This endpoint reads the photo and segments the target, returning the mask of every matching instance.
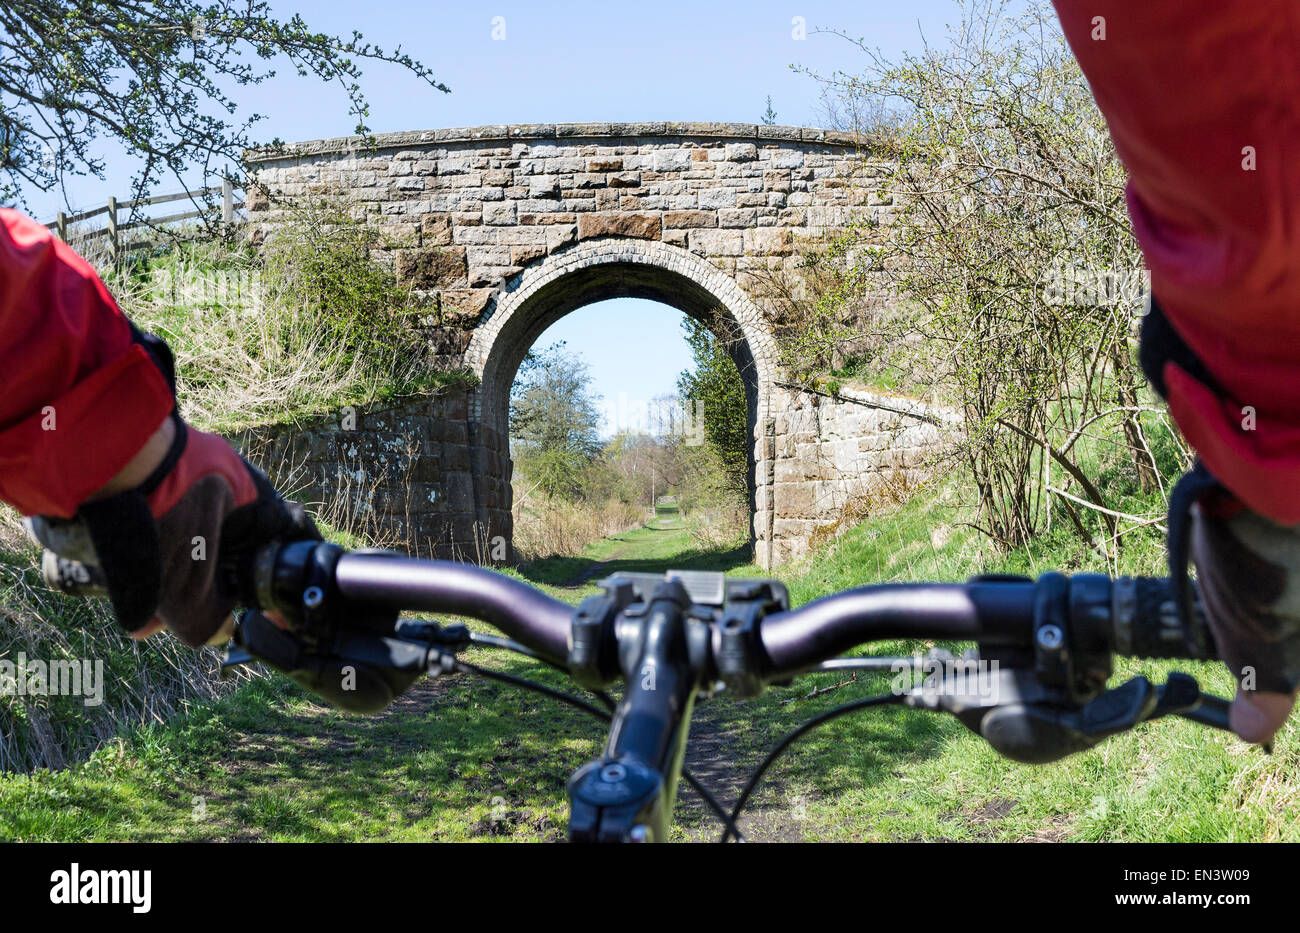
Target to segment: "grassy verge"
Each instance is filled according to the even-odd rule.
[[[144,644],[125,638],[105,603],[71,598],[50,590],[44,584],[38,566],[39,550],[26,538],[13,511],[0,506],[0,663],[6,665],[0,673],[0,771],[61,767],[81,759],[115,735],[124,724],[162,721],[234,688],[216,679],[217,655],[213,650],[192,651],[173,638],[158,638]]]
[[[600,750],[601,725],[544,698],[457,675],[422,685],[379,718],[347,717],[321,707],[279,678],[256,681],[165,726],[136,728],[75,769],[0,777],[0,839],[274,839],[278,840],[555,839],[564,834],[564,778]],[[1160,721],[1055,765],[1028,767],[1003,760],[951,719],[890,708],[839,720],[801,740],[762,784],[744,826],[753,838],[827,840],[939,839],[1188,841],[1300,840],[1300,796],[1294,778],[1300,758],[1295,725],[1286,728],[1271,758],[1231,738],[1178,720]],[[871,518],[787,576],[796,603],[876,579],[953,579],[981,571],[1087,566],[1090,558],[1048,538],[1029,551],[992,561],[976,535],[954,522],[955,510],[939,489]],[[889,676],[820,674],[746,703],[720,697],[699,705],[687,763],[729,800],[746,772],[785,731],[835,704],[887,689]],[[592,590],[596,577],[617,569],[707,568],[757,576],[744,554],[694,551],[688,524],[660,518],[644,527],[597,543],[580,558],[535,564],[523,575],[574,602]],[[699,802],[684,789],[674,832],[679,840],[711,838],[717,829]],[[560,675],[512,657],[472,651],[467,659],[560,686]],[[1182,664],[1212,690],[1229,692],[1229,678],[1214,665]],[[1160,676],[1173,664],[1123,664],[1116,679],[1137,671]],[[907,653],[924,646],[897,643],[873,647],[875,653]]]

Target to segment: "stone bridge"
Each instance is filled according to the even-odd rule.
[[[624,296],[655,299],[738,337],[732,349],[745,382],[752,435],[752,508],[756,560],[770,566],[803,549],[790,542],[812,530],[809,483],[826,481],[778,468],[782,413],[807,406],[781,383],[776,315],[759,284],[773,276],[798,277],[798,253],[859,222],[889,223],[891,198],[881,190],[889,160],[858,137],[819,129],[768,125],[660,122],[517,125],[449,129],[320,140],[248,155],[258,178],[247,199],[253,238],[265,237],[305,204],[319,198],[370,223],[379,235],[376,257],[392,265],[400,279],[436,298],[435,346],[446,362],[467,365],[482,381],[468,399],[466,432],[472,468],[447,483],[463,489],[480,536],[510,535],[508,396],[522,357],[542,332],[561,317],[591,302]]]

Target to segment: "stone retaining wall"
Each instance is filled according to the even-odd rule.
[[[817,537],[835,532],[849,510],[875,493],[881,485],[914,486],[929,473],[929,463],[959,423],[956,414],[915,400],[845,388],[836,396],[785,388],[787,392],[773,421],[772,452],[772,507],[774,511],[771,562],[773,566],[803,557]]]
[[[476,488],[472,471],[475,450],[468,436],[468,391],[461,387],[359,408],[349,408],[300,425],[273,425],[247,431],[233,439],[251,460],[268,471],[278,487],[312,504],[329,523],[381,540],[400,540],[409,551],[420,555],[488,562],[506,560],[504,542],[493,542],[478,531],[477,518],[482,510],[501,521],[507,478]],[[509,463],[491,462],[492,476],[508,477]],[[479,488],[492,497],[481,503],[475,499]]]
[[[234,440],[256,464],[268,470],[277,486],[310,503],[331,523],[381,541],[394,540],[416,555],[494,563],[510,562],[507,478],[475,485],[475,457],[482,458],[491,477],[509,477],[504,438],[490,437],[491,445],[476,446],[469,436],[470,413],[467,389],[459,388],[336,413],[301,425],[274,425],[245,432]],[[775,510],[768,565],[775,567],[804,556],[817,538],[833,532],[851,508],[885,483],[914,485],[929,472],[929,462],[958,423],[954,414],[914,400],[846,388],[835,397],[784,386],[768,443],[772,474],[763,488],[772,491],[760,507]],[[493,533],[486,532],[479,516],[488,514]],[[481,488],[493,498],[480,503],[475,497]]]

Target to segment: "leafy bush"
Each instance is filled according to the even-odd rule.
[[[740,373],[728,349],[729,334],[720,339],[709,326],[694,319],[683,319],[683,327],[695,364],[694,369],[680,373],[677,382],[678,391],[688,410],[702,418],[705,443],[714,452],[710,467],[720,470],[726,485],[735,496],[744,496],[748,487],[750,433],[747,401]],[[720,316],[715,326],[722,327]]]
[[[263,254],[263,280],[267,300],[285,308],[297,307],[303,315],[317,319],[327,344],[338,349],[345,364],[356,364],[371,372],[418,367],[428,352],[418,327],[420,314],[429,310],[427,303],[416,297],[409,288],[399,285],[392,270],[371,258],[370,250],[380,245],[378,234],[371,226],[336,214],[308,212],[269,239]]]

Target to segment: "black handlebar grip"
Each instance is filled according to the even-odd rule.
[[[1198,600],[1194,604],[1192,618],[1187,626],[1180,618],[1171,582],[1168,578],[1140,577],[1135,578],[1123,577],[1112,581],[1112,616],[1116,651],[1139,658],[1213,660],[1217,655]]]

